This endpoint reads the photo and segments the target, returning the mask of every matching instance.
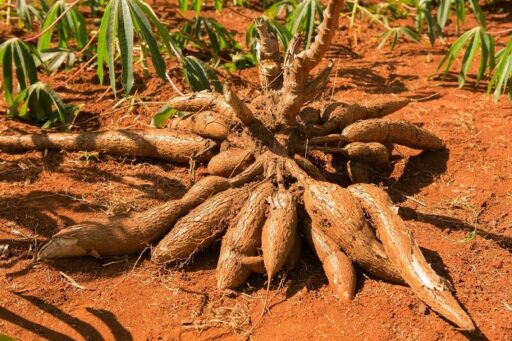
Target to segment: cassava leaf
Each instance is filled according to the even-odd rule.
[[[496,54],[496,67],[494,71],[494,74],[488,86],[488,94],[494,89],[493,97],[495,101],[498,101],[500,97],[503,93],[506,93],[508,88],[508,95],[511,100],[512,98],[512,86],[511,82],[512,78],[512,37],[510,37],[507,46],[501,50]]]
[[[213,85],[215,90],[222,93],[222,87],[214,71],[198,59],[192,56],[187,56],[182,59],[182,65],[184,76],[187,82],[191,88],[194,92],[205,90],[210,90]]]
[[[97,72],[101,83],[103,79],[104,63],[108,65],[110,85],[116,94],[116,81],[115,66],[116,56],[120,57],[122,70],[121,77],[121,84],[125,94],[129,94],[134,83],[133,68],[134,43],[136,35],[140,40],[141,49],[150,52],[154,67],[159,77],[166,80],[166,65],[161,53],[158,38],[169,52],[181,59],[183,55],[170,35],[167,28],[161,23],[149,5],[139,0],[110,0],[107,5],[101,23],[98,38],[97,54],[98,62]],[[155,28],[157,33],[153,33]]]
[[[119,44],[122,68],[122,84],[125,94],[129,94],[132,88],[134,82],[133,69],[133,49],[134,29],[134,25],[132,21],[132,17],[129,6],[128,1],[120,0],[119,2],[117,20],[118,18],[118,28]]]
[[[18,92],[20,92],[27,88],[29,84],[37,83],[37,71],[33,55],[37,53],[37,51],[33,51],[25,42],[18,38],[11,38],[0,45],[0,61],[2,68],[2,80],[4,91],[5,100],[8,105],[12,105],[14,101],[15,91],[15,84],[14,80],[16,79]]]
[[[40,30],[44,32],[38,40],[38,47],[39,51],[51,48],[51,45],[53,34],[57,31],[58,42],[57,40],[58,47],[71,48],[70,43],[75,40],[76,44],[76,47],[80,49],[84,47],[88,41],[88,37],[85,20],[83,16],[77,9],[76,3],[72,4],[73,8],[69,9],[69,5],[63,0],[58,0],[53,5],[48,12]],[[56,23],[53,23],[64,13],[66,14]]]
[[[35,123],[42,123],[44,127],[48,127],[59,120],[65,128],[72,122],[73,114],[79,107],[73,106],[69,106],[64,103],[56,92],[43,82],[37,82],[20,92],[9,109],[9,116],[18,118]]]
[[[168,119],[177,115],[179,115],[179,111],[170,107],[167,103],[152,117],[150,124],[151,127],[159,128],[163,126]]]

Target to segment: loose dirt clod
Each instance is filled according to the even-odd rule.
[[[395,265],[406,282],[411,287],[415,294],[434,310],[464,330],[473,331],[475,327],[471,319],[452,295],[444,280],[438,276],[425,259],[411,232],[407,230],[402,219],[394,213],[393,205],[388,195],[381,189],[376,186],[368,184],[357,184],[349,187],[350,192],[361,204],[370,217],[373,225],[377,229],[380,238],[391,261]]]

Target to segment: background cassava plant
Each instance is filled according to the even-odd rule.
[[[77,106],[69,106],[65,104],[57,93],[44,83],[40,82],[36,82],[20,92],[8,110],[8,116],[17,118],[32,122],[43,123],[42,128],[48,128],[56,122],[61,122],[61,128],[66,129],[72,121],[75,113],[78,108]]]
[[[130,93],[134,83],[134,38],[136,34],[140,40],[140,55],[144,64],[146,62],[144,56],[150,53],[155,71],[160,78],[166,80],[166,68],[164,60],[161,54],[159,45],[153,31],[154,26],[164,46],[172,53],[178,53],[170,35],[149,6],[140,0],[110,0],[107,5],[101,21],[98,38],[97,52],[98,64],[97,72],[101,83],[103,82],[104,72],[104,64],[107,64],[110,84],[115,94],[117,88],[116,84],[115,61],[118,55],[121,61],[121,85],[126,95]]]
[[[88,36],[85,19],[78,9],[78,1],[69,4],[62,0],[57,0],[52,6],[46,14],[41,27],[42,34],[40,36],[37,43],[37,47],[39,51],[43,51],[52,48],[52,38],[55,32],[57,33],[57,43],[56,47],[63,48],[68,48],[75,47],[80,50],[88,43]]]
[[[0,61],[2,68],[2,80],[4,97],[8,105],[12,105],[17,94],[18,93],[25,90],[31,84],[36,83],[38,79],[36,65],[32,54],[37,54],[37,51],[27,44],[18,38],[11,38],[0,45]]]

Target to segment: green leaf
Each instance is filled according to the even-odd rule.
[[[38,50],[43,50],[51,48],[51,44],[53,35],[57,30],[58,46],[69,48],[71,47],[70,43],[75,40],[77,49],[83,48],[88,43],[88,36],[84,16],[78,11],[76,3],[72,9],[69,9],[68,4],[63,0],[58,0],[53,5],[48,12],[46,17],[42,25],[41,30],[46,32],[38,38]],[[63,17],[60,16],[65,13]],[[56,20],[60,20],[59,21],[55,23]]]
[[[65,68],[69,68],[73,66],[75,62],[75,56],[74,51],[68,49],[60,48],[56,48],[54,49],[50,49],[41,51],[41,60],[43,61],[46,71],[51,73],[57,71],[60,67],[64,66]]]
[[[474,13],[474,15],[479,24],[484,28],[486,27],[486,20],[481,8],[479,4],[478,5],[478,0],[469,0],[471,7]]]
[[[118,27],[119,43],[122,67],[122,84],[125,94],[129,94],[132,88],[134,82],[133,69],[133,49],[134,29],[132,19],[127,1],[128,0],[120,0],[120,4],[118,8]]]
[[[222,87],[216,75],[212,69],[207,66],[198,59],[192,56],[185,56],[182,61],[182,65],[185,79],[191,88],[194,92],[205,90],[210,90],[212,85],[213,85],[217,92],[222,92]]]
[[[450,10],[452,0],[440,0],[438,9],[437,14],[437,21],[441,28],[444,28],[446,24]]]
[[[511,84],[512,74],[512,36],[508,42],[507,46],[496,54],[497,56],[497,65],[492,78],[488,86],[488,92],[494,89],[493,97],[495,101],[498,101],[502,93],[506,93],[508,88],[509,95],[512,99],[512,88]]]
[[[185,47],[191,42],[202,49],[208,51],[214,57],[218,57],[224,53],[234,54],[240,50],[240,47],[230,32],[214,19],[197,16],[188,21],[184,26],[179,36],[179,40],[182,46]]]
[[[448,71],[462,49],[479,28],[474,28],[474,29],[464,32],[450,47],[446,54],[438,66],[436,73],[444,66],[445,66],[443,73],[444,75]]]
[[[189,1],[187,0],[179,0],[179,6],[181,11],[184,12],[188,9],[189,3]]]
[[[11,38],[0,45],[0,62],[2,66],[2,82],[4,85],[4,92],[6,103],[10,106],[14,101],[14,82],[13,71],[16,76],[18,91],[22,91],[28,87],[28,85],[37,82],[37,71],[34,59],[32,55],[30,46],[18,38]]]
[[[155,70],[159,77],[165,80],[167,78],[165,62],[160,51],[160,45],[157,39],[157,35],[167,50],[181,60],[183,56],[176,43],[170,35],[168,30],[159,20],[149,5],[139,0],[110,0],[108,4],[101,22],[99,34],[97,51],[98,59],[98,75],[101,83],[103,79],[103,64],[107,62],[111,87],[116,94],[115,62],[117,55],[116,45],[118,44],[122,70],[121,83],[125,93],[130,93],[134,82],[133,75],[133,55],[135,36],[140,39],[141,49],[145,52],[149,49]],[[152,33],[155,27],[158,35]]]
[[[172,117],[177,115],[179,112],[175,109],[171,108],[168,104],[165,104],[153,117],[151,120],[150,126],[152,127],[159,128],[163,126],[168,119]]]
[[[469,43],[463,58],[461,70],[458,77],[459,83],[459,88],[464,86],[468,71],[471,66],[476,55],[479,49],[481,44],[481,37],[478,31],[472,38]]]
[[[140,33],[143,39],[147,44],[150,50],[151,55],[154,67],[159,77],[164,80],[166,79],[166,66],[164,61],[160,53],[159,47],[157,42],[151,31],[150,22],[144,14],[144,8],[138,0],[131,0],[131,9],[132,7],[134,17],[140,29]]]
[[[113,1],[109,1],[105,9],[104,14],[102,18],[98,35],[97,56],[97,73],[100,83],[103,84],[104,73],[103,70],[104,61],[108,59],[107,44],[107,35],[108,27],[110,20],[111,13],[112,11]]]
[[[294,2],[283,2],[282,5],[292,4],[293,11],[286,17],[287,29],[294,35],[302,33],[306,33],[306,49],[310,46],[314,32],[319,22],[323,21],[323,13],[324,5],[318,0],[305,0],[294,6]]]
[[[59,120],[62,123],[64,128],[68,127],[74,112],[77,110],[77,107],[65,105],[58,94],[46,84],[40,82],[36,82],[18,94],[15,100],[9,109],[9,113],[10,117],[16,117],[34,123],[42,123],[44,127],[52,124]]]

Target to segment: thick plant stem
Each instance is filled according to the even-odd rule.
[[[282,60],[277,39],[269,32],[267,21],[263,18],[258,18],[255,22],[259,37],[258,41],[259,45],[258,56],[260,81],[262,89],[279,90],[282,86],[282,66],[281,64]]]
[[[224,97],[227,104],[231,107],[235,117],[237,117],[245,126],[249,126],[254,120],[254,115],[246,104],[237,96],[235,92],[234,93],[227,83],[224,87]]]
[[[344,0],[331,0],[324,12],[324,19],[318,29],[318,33],[313,43],[310,48],[298,54],[289,53],[288,55],[286,68],[284,74],[283,96],[278,105],[277,112],[278,118],[283,124],[294,125],[295,120],[302,105],[308,98],[308,94],[306,89],[310,71],[317,66],[329,48],[333,37],[338,26],[338,21],[341,10],[344,4]]]

